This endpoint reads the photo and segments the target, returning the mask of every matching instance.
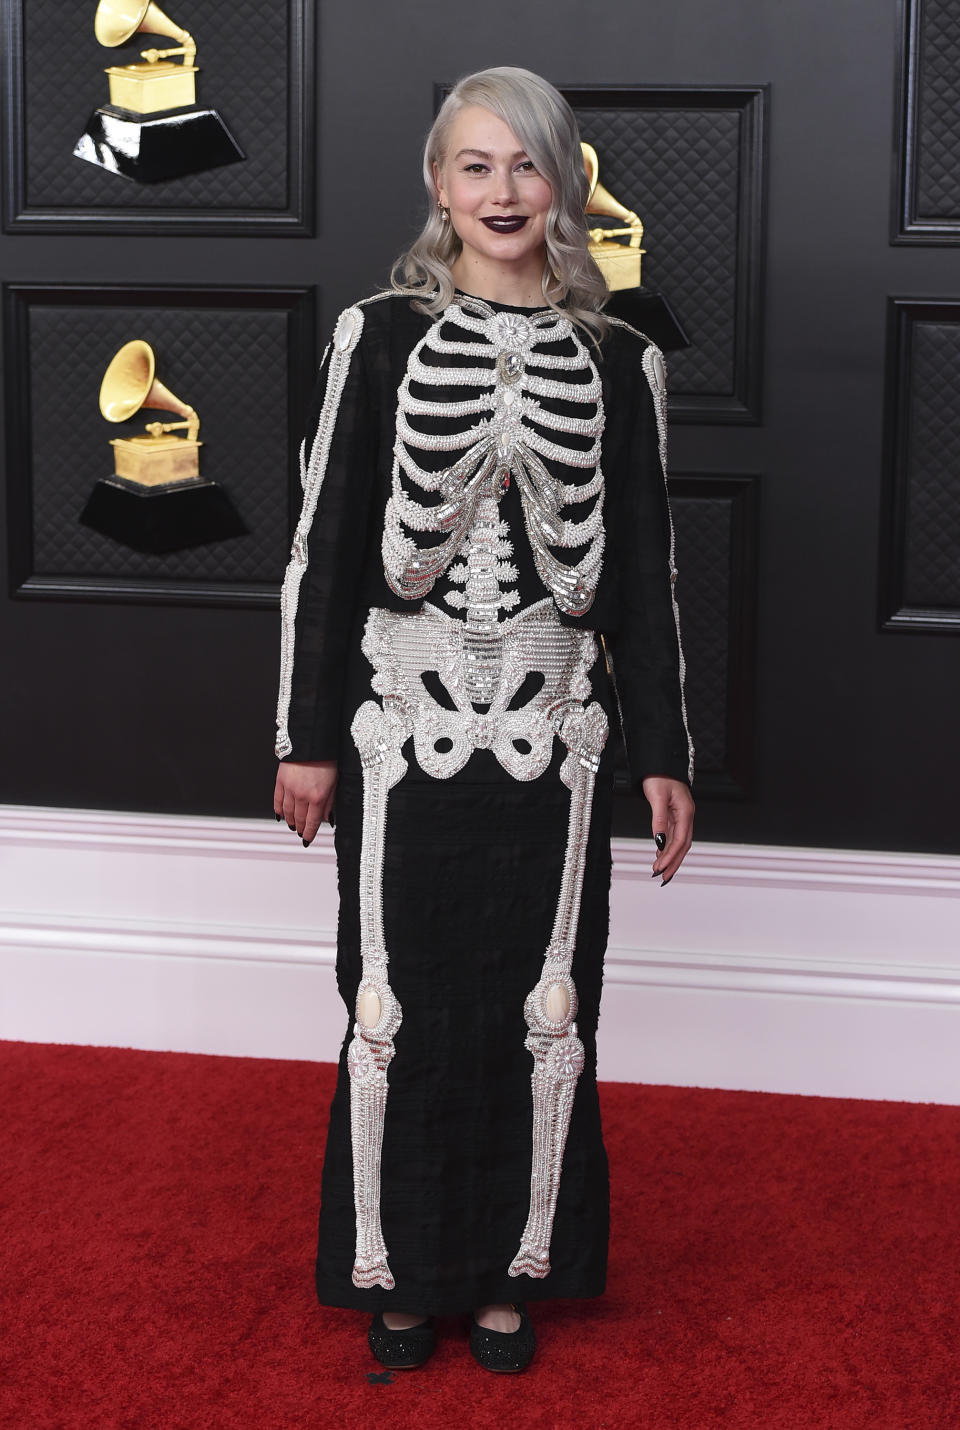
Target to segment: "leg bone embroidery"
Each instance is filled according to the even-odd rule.
[[[566,852],[553,930],[540,981],[526,1000],[527,1046],[534,1056],[534,1133],[531,1208],[525,1237],[509,1273],[545,1276],[564,1146],[584,1050],[576,1031],[576,992],[571,975],[594,779],[607,734],[607,719],[599,703],[584,704],[591,692],[588,673],[598,654],[593,632],[561,626],[552,600],[546,599],[497,625],[496,684],[486,714],[474,710],[475,684],[470,633],[463,623],[427,601],[420,612],[405,614],[371,608],[361,646],[375,670],[370,683],[384,704],[366,701],[357,711],[350,729],[363,766],[364,794],[360,887],[362,968],[353,1037],[348,1050],[357,1240],[353,1282],[360,1287],[394,1288],[380,1219],[380,1171],[390,1063],[403,1012],[389,985],[382,908],[383,859],[388,793],[408,769],[400,748],[410,736],[419,766],[437,779],[449,778],[465,765],[475,749],[488,749],[515,780],[535,780],[547,767],[558,734],[568,749],[560,774],[571,793]],[[507,707],[531,669],[543,673],[544,683],[531,700],[514,711]],[[456,707],[449,710],[433,699],[421,676],[435,670]]]
[[[593,703],[584,708],[574,707],[563,716],[560,733],[569,751],[560,775],[571,790],[567,841],[557,911],[539,982],[527,997],[523,1011],[530,1031],[524,1043],[532,1055],[533,1134],[530,1209],[519,1249],[507,1272],[514,1277],[525,1273],[538,1280],[550,1272],[549,1252],[563,1157],[578,1078],[584,1065],[584,1050],[576,1028],[577,994],[570,972],[574,954],[595,777],[607,733],[607,719],[600,705]]]
[[[393,1039],[402,1022],[402,1010],[389,985],[382,913],[382,880],[386,815],[389,790],[403,775],[408,767],[399,750],[406,734],[396,714],[367,701],[357,711],[350,730],[360,755],[363,771],[363,815],[361,861],[361,933],[362,977],[358,988],[354,1034],[348,1049],[348,1068],[351,1086],[351,1124],[357,1240],[352,1280],[359,1288],[379,1285],[388,1290],[396,1285],[388,1264],[380,1217],[380,1178],[383,1132],[388,1089],[387,1070],[395,1051]]]

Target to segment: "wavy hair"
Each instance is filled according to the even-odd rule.
[[[391,290],[415,297],[415,308],[434,317],[452,301],[455,285],[451,269],[463,246],[451,223],[441,219],[432,164],[443,165],[453,121],[462,108],[475,105],[487,109],[507,124],[552,190],[552,198],[545,225],[546,260],[542,280],[543,303],[600,338],[609,324],[600,309],[610,296],[605,281],[589,250],[585,207],[589,191],[576,120],[570,105],[550,83],[527,69],[502,65],[462,77],[445,99],[427,136],[423,157],[423,176],[429,202],[427,219],[417,239],[394,263],[390,275]]]

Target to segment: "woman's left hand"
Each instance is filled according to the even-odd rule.
[[[695,806],[689,787],[683,781],[663,776],[648,776],[642,780],[643,792],[652,810],[652,831],[656,840],[657,833],[665,836],[665,841],[652,866],[654,875],[662,875],[662,884],[669,883],[691,847]]]

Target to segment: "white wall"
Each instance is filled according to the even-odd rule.
[[[698,844],[668,888],[649,878],[652,843],[615,839],[611,926],[600,1034],[601,1077],[656,1083],[960,1103],[960,857],[844,852],[763,846]],[[337,897],[332,837],[326,832],[309,851],[274,821],[196,818],[0,806],[0,1038],[275,1057],[333,1059],[347,1023],[333,977]]]

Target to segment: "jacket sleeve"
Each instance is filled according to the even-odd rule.
[[[281,657],[275,752],[279,758],[297,761],[337,759],[341,710],[347,654],[368,534],[375,467],[375,424],[360,338],[364,327],[364,308],[357,306],[344,310],[323,357],[306,434],[299,452],[303,501],[281,594]]]
[[[676,573],[674,533],[667,489],[667,444],[665,368],[661,351],[646,339],[644,350],[631,343],[637,357],[630,362],[630,380],[624,387],[631,415],[623,448],[612,534],[620,580],[620,622],[611,639],[613,675],[632,786],[638,791],[647,775],[667,776],[693,784],[694,747],[688,729],[684,688],[685,671],[675,590]]]

